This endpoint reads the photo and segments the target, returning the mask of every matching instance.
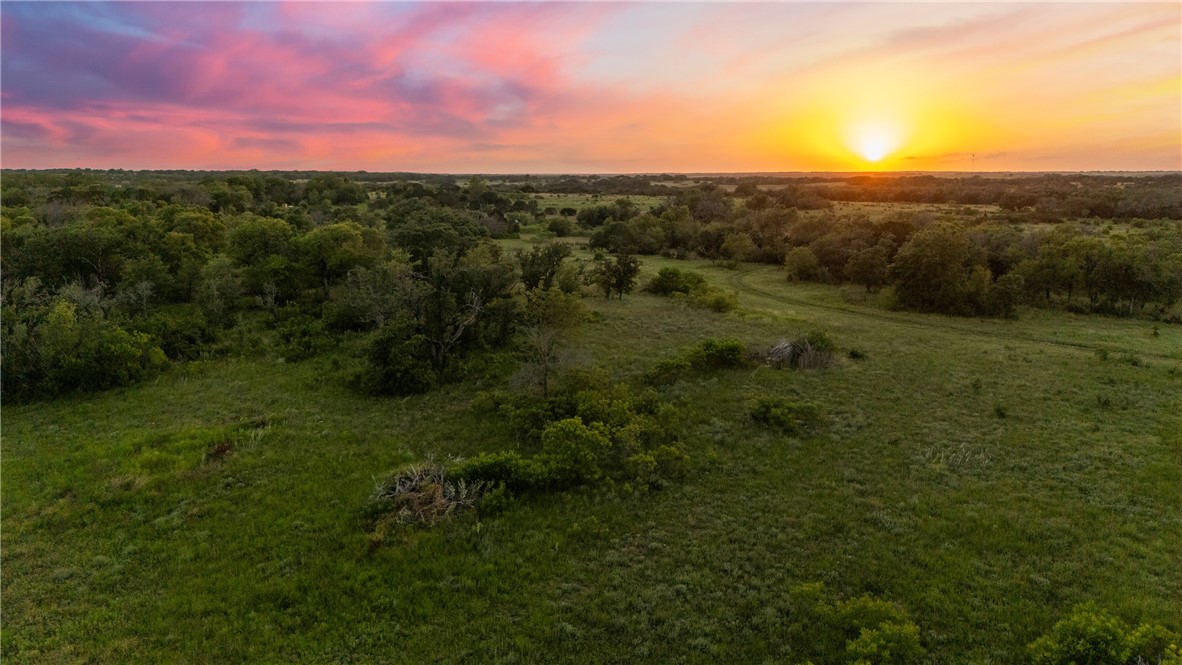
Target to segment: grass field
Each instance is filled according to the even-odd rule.
[[[664,201],[664,197],[645,195],[610,195],[570,194],[543,193],[537,195],[540,208],[554,207],[559,209],[569,207],[579,210],[585,207],[602,204],[606,205],[611,204],[620,199],[625,199],[631,201],[641,210],[647,211]]]
[[[255,358],[208,361],[177,368],[144,385],[91,397],[3,408],[3,649],[5,662],[796,662],[771,609],[795,583],[822,582],[838,597],[866,593],[903,605],[917,623],[931,663],[1021,663],[1024,647],[1078,603],[1089,599],[1131,621],[1153,619],[1177,630],[1182,622],[1182,501],[1182,330],[1140,321],[1028,311],[1017,322],[886,312],[834,286],[788,284],[774,267],[728,269],[646,257],[646,273],[667,265],[697,269],[715,286],[738,293],[740,309],[726,316],[638,293],[621,301],[587,300],[599,315],[582,329],[576,345],[583,359],[627,378],[705,337],[731,336],[758,345],[821,328],[837,342],[843,359],[821,371],[734,370],[697,376],[665,388],[662,396],[681,407],[681,444],[696,460],[689,478],[660,492],[634,493],[588,489],[519,502],[500,516],[476,522],[469,514],[431,529],[408,530],[397,542],[371,548],[361,515],[376,478],[409,461],[503,448],[504,425],[469,408],[479,391],[506,386],[508,372],[496,366],[468,383],[407,399],[363,398],[343,386],[337,357],[285,365],[261,349]],[[816,436],[793,439],[758,428],[744,416],[751,400],[772,394],[820,403],[825,422]],[[843,357],[851,348],[866,354],[863,361]]]

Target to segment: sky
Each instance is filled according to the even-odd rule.
[[[4,168],[289,169],[491,173],[591,173],[918,170],[937,171],[1182,170],[1182,3],[940,3],[668,2],[610,3],[18,2],[0,2],[0,163]]]

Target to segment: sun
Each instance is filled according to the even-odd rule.
[[[845,132],[845,142],[848,148],[867,162],[877,164],[900,149],[906,140],[905,132],[899,123],[883,120],[861,120],[848,125]]]

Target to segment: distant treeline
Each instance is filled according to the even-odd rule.
[[[721,262],[750,261],[785,265],[789,279],[861,284],[872,291],[891,286],[898,305],[911,309],[966,315],[1012,315],[1018,305],[1059,306],[1088,311],[1176,320],[1171,311],[1182,294],[1182,226],[1172,221],[1136,222],[1109,234],[1095,224],[1071,223],[1024,226],[990,220],[972,211],[942,215],[899,211],[876,221],[857,213],[838,213],[804,188],[786,188],[741,199],[710,186],[684,189],[644,214],[625,200],[583,208],[576,219],[591,232],[590,246],[616,252],[684,257],[695,256]]]

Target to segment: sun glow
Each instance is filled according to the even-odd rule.
[[[904,144],[904,133],[898,124],[884,121],[862,121],[852,125],[845,131],[845,141],[848,147],[868,162],[876,164],[898,150]]]

